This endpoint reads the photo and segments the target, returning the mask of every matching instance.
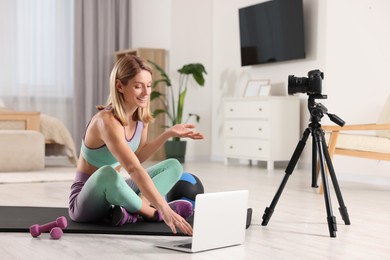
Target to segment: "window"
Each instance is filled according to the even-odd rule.
[[[3,55],[0,62],[2,70],[6,75],[0,79],[0,87],[2,96],[72,97],[73,90],[73,1],[65,0],[17,0],[13,1],[3,1],[0,5],[2,11],[1,26],[3,30],[1,51]]]
[[[7,106],[16,110],[39,111],[59,118],[70,128],[71,119],[66,117],[72,116],[73,76],[73,19],[74,5],[72,0],[15,0],[11,1],[0,1],[0,29],[1,33],[0,54],[0,97]]]

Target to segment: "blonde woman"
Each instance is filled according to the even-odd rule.
[[[69,205],[69,215],[73,221],[82,222],[97,222],[109,219],[112,225],[122,225],[126,223],[135,223],[140,217],[147,221],[164,221],[175,234],[178,228],[185,234],[192,235],[192,227],[185,219],[193,214],[192,203],[183,200],[175,201],[168,204],[164,197],[180,178],[183,171],[182,165],[176,159],[167,159],[147,169],[142,168],[141,163],[151,156],[165,141],[172,137],[185,137],[195,139],[203,139],[203,135],[194,131],[194,124],[179,124],[168,129],[155,139],[151,141],[147,140],[148,126],[153,120],[149,107],[152,79],[152,70],[145,60],[135,56],[125,55],[117,61],[111,73],[110,80],[110,93],[106,105],[97,107],[99,111],[93,116],[85,130],[74,183],[72,184]],[[126,181],[118,172],[118,167],[123,167],[130,176]]]

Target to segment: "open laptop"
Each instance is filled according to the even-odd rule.
[[[231,246],[236,245],[243,244],[245,240],[245,235],[247,219],[248,193],[247,189],[246,190],[232,191],[212,193],[198,194],[196,200],[193,227],[193,235],[190,239],[179,240],[161,243],[154,245],[158,247],[176,250],[191,253]]]

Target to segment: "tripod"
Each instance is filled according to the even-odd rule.
[[[315,103],[315,99],[323,99],[327,98],[326,95],[316,94],[309,94],[308,107],[310,114],[310,123],[304,132],[302,138],[298,143],[285,171],[285,175],[272,201],[270,206],[266,208],[262,217],[263,220],[261,225],[266,226],[268,223],[274,211],[276,205],[281,195],[290,175],[291,175],[304,148],[310,132],[313,140],[312,145],[312,187],[317,187],[317,154],[319,157],[319,163],[324,190],[324,196],[326,207],[328,227],[329,229],[330,237],[336,237],[337,226],[336,219],[333,215],[330,195],[327,178],[325,162],[328,167],[329,172],[339,204],[339,210],[343,220],[346,225],[350,225],[349,216],[345,205],[342,196],[331,160],[326,143],[323,129],[322,131],[320,121],[324,114],[327,114],[330,120],[341,126],[342,126],[346,123],[336,115],[327,113],[326,107],[319,103]]]

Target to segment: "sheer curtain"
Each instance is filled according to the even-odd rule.
[[[73,137],[79,151],[82,135],[87,122],[96,111],[95,106],[105,103],[108,93],[109,75],[113,65],[115,51],[130,48],[131,26],[130,22],[131,0],[0,0],[0,102],[11,109],[27,111],[38,111],[58,118],[67,126]]]
[[[105,104],[109,91],[109,76],[114,63],[114,52],[116,51],[130,48],[131,25],[130,23],[131,1],[127,0],[77,0],[75,3],[75,45],[74,110],[74,138],[78,152],[79,151],[82,137],[87,123],[96,112],[96,105]]]
[[[26,111],[38,111],[55,117],[61,120],[71,132],[73,125],[73,67],[74,11],[74,4],[72,0],[20,0],[6,1],[0,0],[0,28],[1,32],[0,55],[0,97],[3,101],[5,106],[15,110]]]

